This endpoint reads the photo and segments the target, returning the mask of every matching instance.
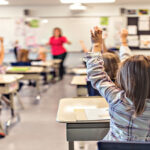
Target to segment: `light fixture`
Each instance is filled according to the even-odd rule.
[[[0,5],[8,5],[10,3],[6,0],[0,0]]]
[[[60,0],[62,4],[63,3],[113,3],[117,0]]]
[[[72,10],[86,10],[86,6],[85,6],[80,3],[75,3],[71,5],[70,5],[69,9]]]
[[[44,24],[48,23],[48,20],[47,19],[43,19],[41,22]]]

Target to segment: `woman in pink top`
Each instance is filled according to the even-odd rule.
[[[60,79],[62,79],[64,74],[64,66],[63,66],[65,58],[66,58],[67,52],[65,48],[64,49],[63,44],[70,44],[72,43],[68,41],[66,37],[62,35],[62,32],[60,28],[54,28],[53,32],[53,36],[51,37],[49,41],[49,45],[51,46],[51,52],[53,56],[53,59],[61,59],[62,61],[62,63],[60,65],[60,70],[59,68],[60,75]]]

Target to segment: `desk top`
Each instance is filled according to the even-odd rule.
[[[86,75],[88,73],[86,71],[88,70],[85,68],[74,68],[73,70],[72,68],[72,72],[75,74],[80,75]]]
[[[61,63],[62,60],[60,59],[52,59],[54,60],[44,61],[46,62],[42,61],[34,61],[30,64],[32,64],[32,66],[37,66],[46,67],[50,67],[54,65],[54,64],[58,64]]]
[[[36,73],[35,74],[43,72],[43,68],[41,67],[21,67],[15,66],[17,67],[14,66],[12,67],[8,67],[6,71],[8,73],[12,73],[17,74],[17,73],[21,74],[19,73],[24,74],[29,74],[34,73],[32,74]],[[23,69],[23,68],[29,68],[24,70]]]
[[[86,80],[87,76],[74,76],[72,79],[71,84],[74,85],[87,85]]]
[[[57,119],[55,119],[59,122],[64,123],[76,123],[78,122],[76,117],[75,110],[79,109],[80,110],[89,109],[100,108],[104,108],[108,107],[108,103],[107,102],[104,98],[100,97],[89,97],[85,98],[69,98],[61,99],[60,101],[58,110],[57,115]],[[81,111],[81,116],[83,120],[84,123],[86,121],[84,121],[85,119],[88,123],[86,115],[82,112]],[[103,120],[99,121],[97,122],[103,122],[101,121]]]
[[[23,78],[23,75],[17,75],[13,74],[13,75],[4,74],[0,74],[0,84],[6,84],[14,82]]]
[[[44,62],[42,61],[37,62],[39,61],[34,61],[30,64],[33,66],[37,66],[46,67],[51,67],[53,64],[53,62],[49,61]]]

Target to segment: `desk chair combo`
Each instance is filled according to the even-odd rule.
[[[18,100],[18,101],[22,109],[24,109],[23,103],[22,102],[19,96],[17,91],[19,87],[18,85],[19,79],[20,81],[23,77],[23,75],[11,75],[1,74],[0,77],[0,94],[3,95],[7,94],[9,97],[9,99],[10,101],[5,100],[5,101],[8,105],[10,107],[11,113],[11,117],[7,122],[6,120],[5,127],[5,131],[7,135],[9,130],[9,129],[14,126],[14,125],[20,121],[20,117],[19,113],[15,111],[14,102],[14,96],[16,93]]]

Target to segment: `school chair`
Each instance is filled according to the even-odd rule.
[[[150,150],[150,142],[115,142],[105,141],[101,141],[99,142],[98,143],[98,150]]]
[[[12,65],[10,66],[31,66],[31,62],[14,62],[10,64]]]

